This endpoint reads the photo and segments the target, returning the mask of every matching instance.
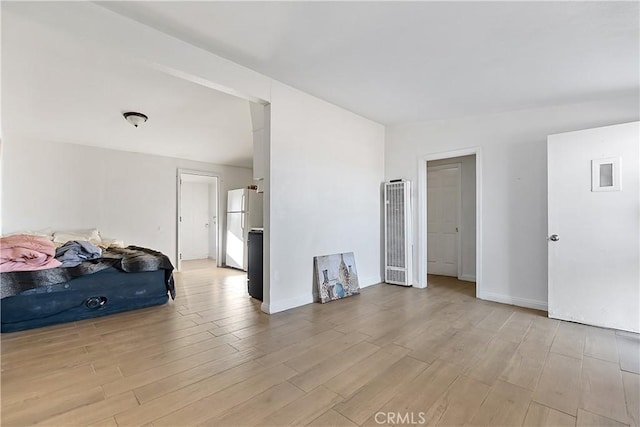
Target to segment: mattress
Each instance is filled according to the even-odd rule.
[[[164,270],[144,272],[124,272],[115,268],[108,268],[95,273],[75,278],[66,282],[34,288],[0,300],[1,332],[10,332],[97,317],[166,303],[168,299],[168,289]]]

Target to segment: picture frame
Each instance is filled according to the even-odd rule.
[[[314,257],[314,276],[317,287],[318,300],[321,304],[359,294],[360,291],[355,259],[353,252],[319,256]]]

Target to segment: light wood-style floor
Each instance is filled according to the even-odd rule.
[[[379,285],[364,289],[359,296],[322,305],[314,304],[271,316],[260,313],[258,302],[247,298],[244,273],[204,268],[177,275],[178,299],[164,306],[36,330],[2,335],[2,425],[93,426],[171,426],[194,425],[216,426],[285,425],[340,426],[392,424],[530,426],[609,426],[638,425],[640,400],[640,342],[637,335],[551,320],[543,313],[474,299],[474,285],[447,278],[431,276],[428,290]]]
[[[188,272],[196,270],[209,269],[216,269],[216,259],[204,258],[206,259],[186,260],[181,261],[181,270],[184,272]]]

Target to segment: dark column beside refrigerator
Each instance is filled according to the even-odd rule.
[[[250,296],[261,301],[263,300],[263,230],[251,230],[248,234],[248,265],[247,269],[248,287],[248,292]]]

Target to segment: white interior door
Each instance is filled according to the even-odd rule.
[[[213,178],[212,182],[208,184],[209,188],[209,258],[213,259],[217,259],[218,255],[218,208],[217,185],[217,178]]]
[[[209,210],[209,184],[200,182],[183,182],[181,188],[181,232],[182,260],[204,259],[208,258],[209,254],[210,225]]]
[[[432,274],[458,277],[459,238],[460,194],[460,165],[447,165],[427,168],[427,258],[428,274]]]
[[[548,136],[548,305],[549,317],[599,326],[640,332],[640,275],[639,271],[640,243],[640,199],[639,195],[640,139],[640,125],[636,122],[626,124]]]

